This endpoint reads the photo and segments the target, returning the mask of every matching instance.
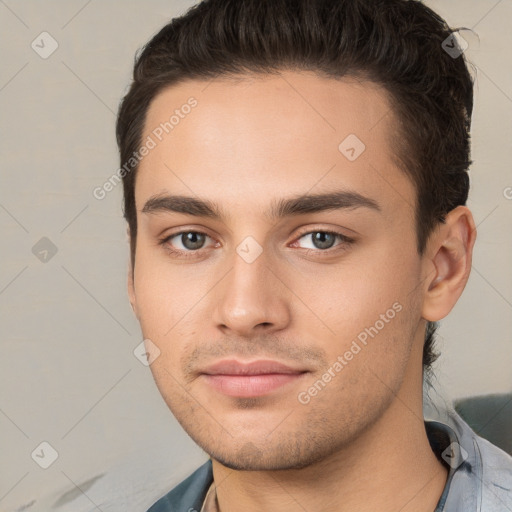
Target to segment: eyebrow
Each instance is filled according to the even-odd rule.
[[[300,215],[333,210],[344,209],[351,210],[359,208],[366,208],[379,212],[381,208],[377,201],[353,191],[336,191],[336,192],[317,194],[306,194],[288,198],[281,198],[272,202],[269,211],[265,213],[270,220],[275,220],[289,216]],[[157,195],[148,199],[140,212],[148,214],[166,212],[172,212],[185,214],[198,217],[204,217],[222,221],[228,217],[220,206],[211,201],[189,196],[177,195]]]

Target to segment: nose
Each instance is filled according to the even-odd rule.
[[[263,252],[256,260],[249,263],[236,253],[233,258],[233,266],[216,289],[213,320],[218,329],[222,330],[224,334],[229,334],[248,337],[266,332],[271,333],[285,328],[290,322],[289,291],[282,281],[275,276],[279,274],[278,269],[270,263]]]

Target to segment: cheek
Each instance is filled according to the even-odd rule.
[[[309,291],[307,304],[330,329],[328,340],[324,339],[324,345],[330,365],[338,361],[343,365],[344,383],[350,382],[351,390],[361,385],[368,386],[373,382],[380,387],[379,379],[383,380],[392,390],[396,388],[406,367],[421,309],[416,295],[411,292],[417,284],[420,270],[418,259],[413,252],[395,251],[392,245],[388,244],[369,252],[360,251],[356,260],[338,266],[335,272],[328,271],[315,277],[315,288]]]
[[[135,266],[135,289],[138,314],[144,336],[149,338],[160,337],[172,324],[175,309],[174,304],[177,300],[177,294],[168,293],[172,286],[164,273],[160,271],[158,267],[146,264],[141,254],[137,255],[138,261]]]
[[[162,356],[150,366],[156,367],[164,361],[166,366],[173,367],[177,365],[180,356],[187,346],[195,341],[198,335],[204,335],[208,328],[207,322],[210,317],[208,309],[210,292],[218,280],[219,272],[207,265],[181,264],[171,264],[167,259],[164,251],[143,248],[137,255],[135,266],[135,290],[138,314],[143,336],[153,341],[159,348]]]
[[[413,253],[408,255],[403,251],[398,252],[388,245],[374,248],[370,251],[360,251],[345,262],[335,266],[327,266],[315,274],[314,280],[308,279],[310,285],[301,284],[304,300],[313,311],[318,314],[333,331],[345,338],[356,336],[361,330],[373,324],[397,302],[403,306],[410,301],[410,296],[418,282],[420,267]],[[315,286],[310,286],[313,280]]]
[[[155,326],[162,328],[164,324],[169,328],[190,308],[200,293],[199,283],[192,273],[191,266],[185,265],[171,265],[166,259],[164,249],[148,247],[142,239],[137,249],[134,277],[137,308],[142,325],[153,330]]]

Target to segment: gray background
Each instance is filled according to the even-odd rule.
[[[2,256],[0,271],[1,342],[0,375],[0,510],[142,510],[207,458],[185,435],[163,402],[148,370],[132,353],[142,338],[125,293],[128,258],[126,227],[121,215],[121,186],[99,201],[92,196],[93,189],[103,184],[119,167],[114,132],[116,108],[129,83],[134,54],[163,24],[192,5],[192,1],[28,1],[0,0],[1,45],[0,96],[1,164],[0,217]],[[511,0],[426,1],[452,25],[473,28],[476,34],[462,33],[470,45],[465,54],[474,65],[477,78],[474,115],[470,205],[479,228],[473,271],[461,300],[442,325],[439,347],[443,354],[436,366],[435,399],[449,403],[455,398],[512,391],[512,327],[512,139]],[[42,469],[30,455],[45,440],[58,452],[58,459],[47,469]],[[31,46],[34,39],[40,53],[51,49],[49,36],[38,36],[45,30],[58,44],[57,50],[44,60]],[[39,461],[49,456],[49,450],[39,448]]]

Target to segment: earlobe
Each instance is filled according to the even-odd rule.
[[[456,303],[467,283],[471,269],[473,247],[476,237],[476,229],[472,215],[469,209],[464,206],[459,206],[446,215],[446,221],[435,234],[429,242],[430,247],[431,261],[434,268],[426,280],[427,285],[423,307],[423,318],[429,321],[439,321],[449,313]]]

